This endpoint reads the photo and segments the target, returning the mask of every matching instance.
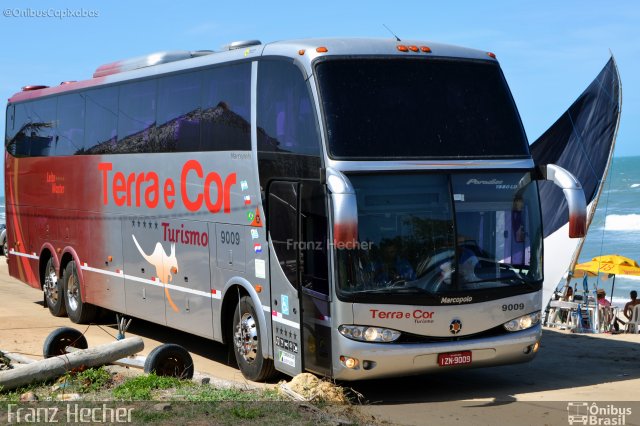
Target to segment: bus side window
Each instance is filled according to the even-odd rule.
[[[234,150],[251,150],[250,106],[251,100],[251,64],[247,62],[230,66],[221,66],[204,72],[201,129],[202,149],[209,151]]]
[[[24,113],[24,106],[20,104],[18,105],[12,105],[7,109],[6,132],[6,150],[11,155],[17,157],[28,155],[28,146],[25,153],[25,133],[24,129],[26,124],[26,116]]]
[[[96,154],[104,154],[113,152],[116,144],[118,121],[118,88],[114,86],[105,88],[87,91],[84,95],[86,103],[85,117],[86,129],[85,134],[84,151],[77,153]]]
[[[21,123],[21,129],[17,135],[16,156],[47,156],[52,154],[53,143],[55,136],[56,110],[57,98],[46,99],[30,102],[17,106],[16,111],[16,119],[17,123]]]
[[[298,256],[300,243],[298,236],[299,217],[298,210],[298,198],[299,184],[294,182],[273,182],[269,187],[269,214],[268,229],[275,251],[276,256],[281,267],[289,282],[297,289],[299,285],[299,260]]]
[[[320,156],[320,144],[318,128],[310,90],[300,69],[291,62],[282,60],[264,60],[259,63],[258,72],[258,113],[257,122],[259,138],[258,145],[258,150],[269,151],[275,150],[289,152],[296,154]]]
[[[83,148],[84,144],[85,118],[85,105],[84,94],[75,93],[58,97],[57,118],[57,137],[55,147],[55,156],[74,155]]]
[[[202,78],[202,73],[194,72],[158,79],[158,99],[157,124],[158,128],[157,151],[162,152],[169,152],[178,151],[185,152],[201,150],[200,143],[200,120],[201,116],[200,103],[200,98]]]
[[[301,272],[302,286],[314,291],[325,295],[329,295],[328,278],[328,239],[327,218],[324,186],[315,181],[303,181],[301,185],[300,192],[301,248]]]
[[[132,153],[151,152],[155,151],[156,139],[155,125],[157,100],[156,95],[157,79],[125,84],[120,87],[118,123],[118,140],[117,147],[114,153]]]

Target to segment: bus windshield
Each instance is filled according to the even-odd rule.
[[[316,66],[316,72],[328,139],[328,152],[331,158],[344,160],[363,159],[381,160],[412,158],[529,157],[528,144],[514,103],[498,64],[490,61],[390,58],[366,59],[332,59],[319,62]]]
[[[349,177],[356,191],[358,214],[358,244],[356,249],[337,249],[338,269],[338,295],[356,300],[363,294],[385,294],[390,304],[394,295],[416,295],[439,296],[464,292],[471,294],[477,291],[498,291],[503,298],[511,291],[530,291],[540,288],[542,277],[541,261],[542,235],[537,187],[528,172],[487,173],[479,172],[460,174],[353,175]]]

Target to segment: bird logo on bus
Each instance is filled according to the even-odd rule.
[[[139,244],[135,236],[132,235],[133,240],[138,250],[144,259],[156,268],[156,276],[159,281],[164,284],[167,301],[174,312],[179,312],[179,309],[173,301],[169,292],[167,285],[172,281],[173,275],[177,274],[178,270],[178,261],[176,257],[175,243],[171,244],[170,254],[166,254],[165,250],[160,242],[156,243],[155,249],[151,255],[146,254]]]

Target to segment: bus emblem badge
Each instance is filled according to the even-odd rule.
[[[459,333],[460,332],[462,328],[462,324],[461,320],[457,319],[455,319],[451,321],[449,328],[451,333],[455,335]]]

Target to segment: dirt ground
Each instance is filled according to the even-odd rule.
[[[633,415],[627,417],[624,424],[640,424],[640,335],[578,335],[552,329],[544,329],[540,353],[531,363],[473,370],[464,370],[412,377],[342,384],[362,394],[366,404],[362,409],[371,416],[395,424],[456,424],[492,425],[506,422],[511,425],[530,424],[567,424],[567,417],[573,408],[567,404],[585,400],[592,404],[632,407]],[[53,318],[42,304],[42,293],[8,276],[6,263],[3,256],[0,260],[0,349],[41,358],[43,341],[53,329],[62,326],[73,326],[84,332],[87,327],[73,324],[66,318]],[[225,347],[217,343],[140,320],[134,320],[128,335],[142,337],[145,343],[144,355],[161,343],[172,342],[185,346],[193,356],[196,370],[214,378],[246,383],[239,371],[227,365],[228,354]],[[91,326],[85,332],[90,346],[111,342],[117,330],[107,325]]]
[[[75,328],[85,333],[89,346],[93,346],[113,342],[117,333],[117,327],[113,326],[116,317],[107,316],[100,327],[74,324],[66,317],[59,318],[53,317],[43,303],[43,294],[9,276],[5,257],[0,257],[0,350],[20,353],[33,358],[42,359],[43,343],[49,333],[59,327],[67,326]],[[163,343],[176,343],[185,346],[190,352],[193,358],[196,371],[212,377],[244,383],[246,382],[239,370],[227,365],[228,355],[226,347],[221,344],[212,341],[138,319],[134,319],[126,337],[139,336],[143,339],[145,347],[141,355],[146,355],[153,349]],[[263,386],[252,381],[252,385]]]

